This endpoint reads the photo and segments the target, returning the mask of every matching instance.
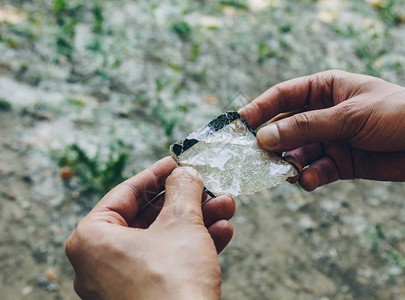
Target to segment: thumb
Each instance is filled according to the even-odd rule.
[[[192,214],[198,217],[202,221],[202,212],[201,208],[202,196],[204,188],[204,183],[202,178],[196,170],[190,167],[179,167],[174,170],[166,180],[166,193],[165,200],[162,212],[169,212],[180,217],[186,214]]]
[[[301,147],[305,145],[328,140],[341,139],[348,137],[347,128],[343,115],[338,107],[336,106],[330,108],[305,112],[289,117],[268,125],[259,130],[257,134],[257,141],[260,147],[272,151],[289,151]]]

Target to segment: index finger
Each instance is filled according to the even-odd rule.
[[[140,173],[125,181],[117,186],[104,196],[91,212],[90,215],[96,215],[101,213],[103,215],[102,220],[121,225],[127,226],[131,224],[140,210],[148,201],[151,198],[160,192],[164,187],[164,183],[166,179],[177,166],[176,163],[172,157],[165,157]]]
[[[302,109],[308,106],[311,109],[318,109],[327,107],[332,105],[333,101],[333,81],[337,71],[327,71],[286,81],[273,86],[253,101],[238,111],[244,120],[254,129],[281,113]]]

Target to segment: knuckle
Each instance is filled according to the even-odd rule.
[[[67,257],[69,258],[73,257],[76,252],[76,246],[74,242],[74,234],[71,234],[68,239],[65,246],[65,252]]]
[[[292,126],[295,130],[295,131],[300,133],[303,132],[308,132],[311,128],[311,123],[317,122],[315,121],[317,120],[313,118],[309,118],[308,114],[304,112],[305,113],[301,113],[294,116],[292,120],[293,123]]]
[[[336,77],[340,77],[345,76],[349,73],[348,72],[338,69],[334,69],[324,72],[328,74],[331,76]]]
[[[331,79],[347,77],[350,73],[343,70],[337,69],[331,69],[329,70],[317,73],[315,74],[318,75],[320,77],[328,78]]]
[[[74,231],[69,237],[66,243],[65,248],[65,252],[66,254],[70,259],[74,259],[77,255],[77,254],[82,252],[81,249],[83,247],[83,243],[87,240],[88,236],[87,230],[85,225],[81,222],[80,222]]]
[[[340,119],[340,123],[342,124],[342,128],[346,133],[350,133],[354,128],[358,128],[363,118],[364,114],[360,111],[358,106],[356,102],[352,101],[349,100],[344,102],[336,108],[337,112],[336,110],[335,116]]]
[[[285,111],[286,105],[286,101],[284,95],[282,91],[278,85],[277,85],[273,87],[273,88],[277,95],[278,105],[278,109],[280,112]]]
[[[76,276],[73,283],[73,287],[75,291],[79,297],[83,298],[84,294],[83,296],[81,284]]]

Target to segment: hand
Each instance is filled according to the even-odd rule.
[[[79,224],[68,240],[66,246],[66,253],[76,272],[74,287],[79,296],[86,299],[219,299],[220,293],[221,273],[217,253],[227,245],[233,235],[233,228],[228,220],[233,216],[235,208],[233,198],[221,196],[210,200],[201,208],[203,193],[203,181],[195,170],[188,168],[177,168],[173,159],[168,157],[161,160],[139,174],[119,185],[107,194],[88,215]],[[150,207],[140,212],[145,203],[163,189],[165,179],[166,194],[163,208]]]
[[[239,113],[254,129],[281,113],[300,109],[305,111],[266,126],[259,130],[257,136],[258,144],[263,148],[274,152],[288,151],[284,157],[297,164],[300,169],[308,166],[302,173],[299,181],[303,188],[310,191],[322,185],[341,179],[351,179],[358,178],[391,181],[405,181],[405,88],[373,77],[348,73],[341,71],[328,71],[295,79],[281,83],[271,88],[251,103],[241,109]]]

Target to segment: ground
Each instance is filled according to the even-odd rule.
[[[121,180],[141,170],[168,153],[168,146],[221,113],[225,109],[235,108],[253,99],[273,84],[291,78],[333,68],[376,76],[405,86],[405,6],[400,0],[302,1],[253,0],[247,1],[122,1],[71,1],[57,0],[27,1],[21,0],[0,2],[0,228],[0,299],[77,299],[72,288],[73,271],[63,253],[65,240],[78,222],[91,208],[105,191]],[[236,236],[220,256],[223,278],[223,299],[405,299],[405,184],[368,181],[341,181],[308,193],[296,185],[287,184],[249,197],[238,197],[236,215],[233,220]]]

